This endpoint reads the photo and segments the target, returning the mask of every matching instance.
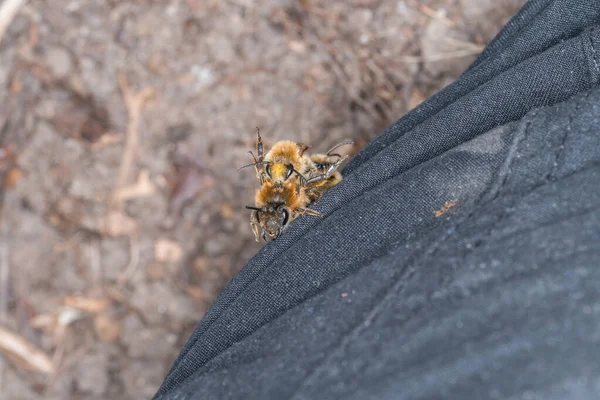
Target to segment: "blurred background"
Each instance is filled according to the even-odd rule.
[[[255,126],[259,126],[267,147],[280,139],[302,141],[321,151],[345,139],[355,140],[355,153],[382,129],[459,76],[525,0],[141,0],[2,0],[0,7],[0,171],[1,175],[0,276],[0,396],[4,399],[150,399],[188,337],[218,293],[263,244],[255,244],[244,205],[251,204],[257,183],[253,170],[235,171],[251,160],[246,152],[255,146]]]

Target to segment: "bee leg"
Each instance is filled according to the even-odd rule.
[[[252,152],[253,151],[248,151],[248,153],[252,156],[254,163],[255,172],[259,180],[261,185],[264,183],[264,175],[262,171],[261,172],[262,167],[262,165],[260,169],[258,163],[262,162],[262,160],[260,161],[258,160]]]
[[[302,215],[309,215],[319,217],[323,215],[317,211],[313,210],[309,208],[298,208],[298,211],[302,213]]]
[[[299,179],[301,185],[304,186],[307,184],[307,179],[299,172],[292,168],[292,171],[298,175]]]
[[[255,241],[259,243],[259,226],[257,216],[258,211],[254,211],[251,213],[250,220],[250,224],[255,237]],[[263,235],[264,237],[264,233],[263,231]]]
[[[310,184],[318,182],[329,179],[334,172],[335,172],[342,162],[346,160],[349,156],[344,156],[338,160],[334,163],[330,165],[325,174],[319,175],[312,178],[307,181],[307,184]]]

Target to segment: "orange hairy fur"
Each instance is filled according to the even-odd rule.
[[[274,185],[273,183],[269,182],[264,183],[256,192],[255,201],[257,207],[262,207],[268,204],[284,204],[292,210],[302,207],[305,207],[308,202],[307,199],[306,194],[298,188],[296,182],[292,180],[286,182],[282,185]]]

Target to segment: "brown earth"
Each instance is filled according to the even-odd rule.
[[[254,129],[259,125],[267,146],[283,138],[309,143],[319,151],[345,139],[356,140],[355,152],[386,126],[457,77],[525,0],[348,0],[178,0],[162,1],[72,0],[68,1],[30,0],[21,10],[0,42],[0,171],[2,175],[2,228],[0,234],[0,325],[10,331],[0,331],[0,392],[5,399],[134,399],[151,398],[187,337],[220,290],[259,248],[253,239],[244,205],[252,204],[256,181],[253,170],[235,171],[251,159],[246,152],[254,146]],[[20,358],[6,342],[12,333],[25,348]]]

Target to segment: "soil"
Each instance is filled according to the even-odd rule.
[[[266,146],[285,138],[305,143],[320,151],[349,138],[357,142],[350,154],[359,150],[382,129],[459,76],[525,0],[346,0],[180,0],[160,1],[74,0],[68,1],[30,0],[18,13],[0,43],[0,168],[2,175],[2,221],[0,237],[0,323],[53,363],[51,374],[8,355],[6,348],[0,367],[0,391],[6,399],[150,399],[194,327],[219,292],[262,245],[254,242],[245,205],[252,205],[257,182],[253,170],[236,171],[238,167],[252,161],[247,152],[255,146],[255,127],[259,126]]]

